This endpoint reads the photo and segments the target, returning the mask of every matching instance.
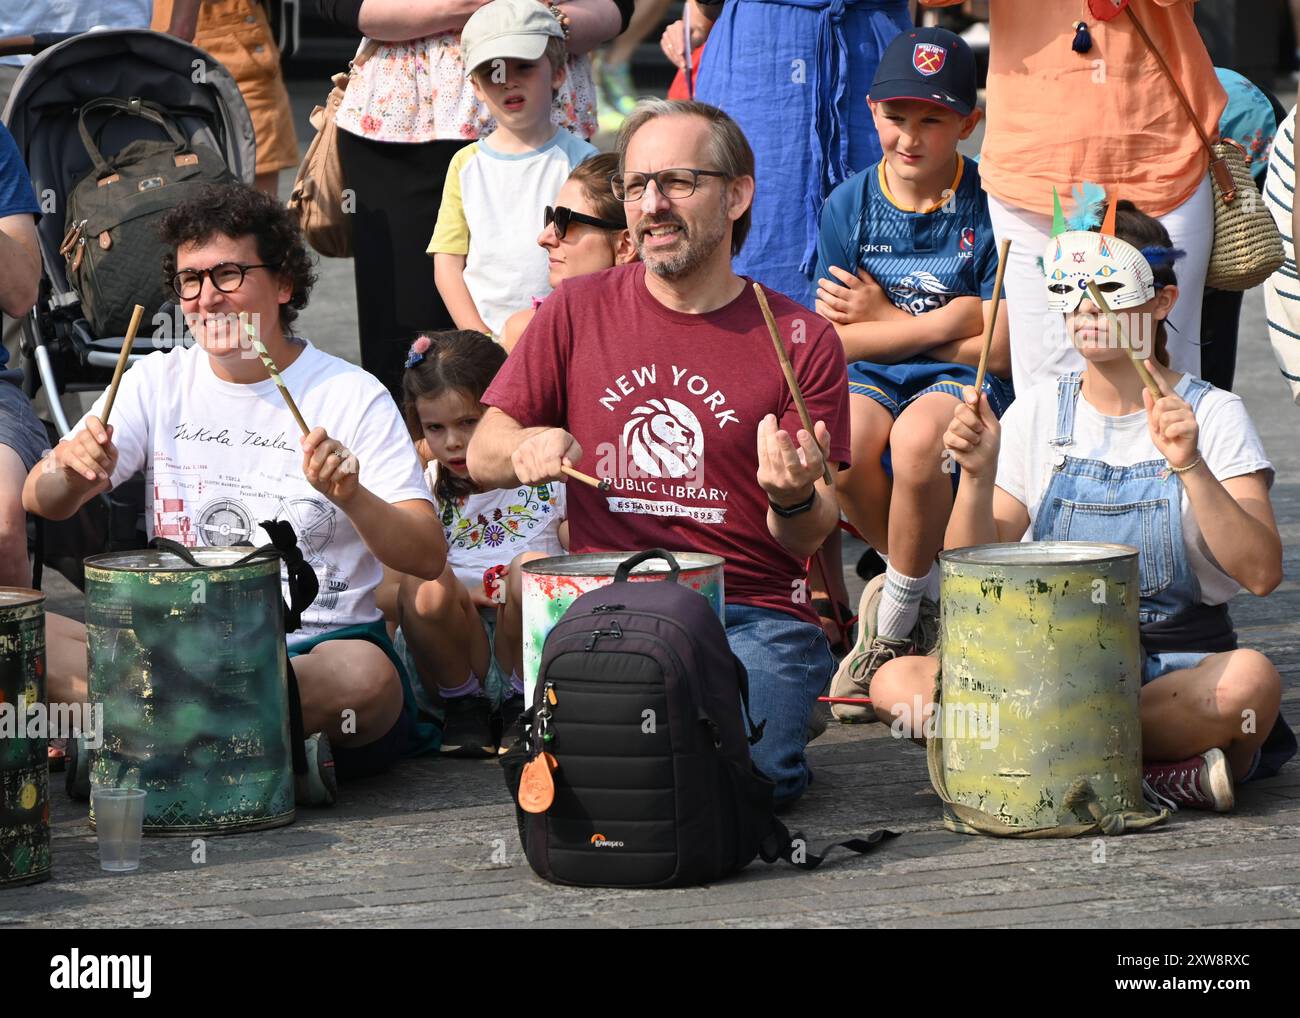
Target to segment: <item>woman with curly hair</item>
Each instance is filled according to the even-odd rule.
[[[300,691],[304,731],[326,735],[341,781],[383,770],[403,754],[437,748],[438,727],[416,723],[410,681],[390,641],[374,596],[384,566],[430,580],[443,572],[446,544],[403,419],[383,385],[365,371],[317,348],[291,330],[315,279],[292,214],[270,196],[241,185],[212,185],[176,207],[163,221],[164,270],[197,344],[185,350],[147,355],[123,376],[109,427],[102,422],[104,396],[26,480],[23,502],[28,511],[49,519],[66,519],[88,500],[145,470],[147,532],[193,547],[268,543],[260,522],[285,519],[293,526],[299,547],[319,578],[320,592],[288,642]],[[86,700],[84,631],[68,622],[50,643],[49,676],[51,702]],[[312,431],[303,437],[247,332],[260,337]],[[309,750],[323,760],[323,740],[312,737]]]

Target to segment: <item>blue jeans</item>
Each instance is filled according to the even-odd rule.
[[[1144,654],[1142,677],[1142,686],[1174,670],[1191,669],[1200,664],[1210,654],[1199,652],[1164,652],[1152,654]]]
[[[762,739],[750,749],[755,765],[776,784],[775,797],[778,805],[796,800],[805,790],[812,775],[804,755],[808,721],[817,696],[827,687],[835,665],[823,628],[774,610],[729,603],[726,607],[726,631],[730,647],[744,665],[749,677],[750,713],[756,723],[767,722]]]

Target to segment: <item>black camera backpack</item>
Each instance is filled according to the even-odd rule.
[[[826,853],[812,853],[799,833],[791,836],[773,813],[773,783],[752,765],[748,747],[762,737],[763,724],[750,721],[747,737],[748,685],[744,666],[729,648],[723,626],[704,597],[677,583],[679,568],[671,553],[657,549],[632,556],[617,569],[615,583],[579,596],[547,637],[532,707],[524,716],[522,737],[503,759],[508,785],[517,803],[520,834],[530,865],[541,876],[556,883],[616,887],[666,887],[707,883],[739,872],[759,854],[769,863],[782,858],[806,869],[816,868]],[[665,558],[672,568],[663,582],[629,582],[630,570],[649,558]],[[554,792],[545,811],[528,813],[518,802],[538,805],[536,781],[548,775]],[[892,832],[878,831],[866,838],[838,843],[859,853],[868,851]]]

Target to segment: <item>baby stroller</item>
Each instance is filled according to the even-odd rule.
[[[69,277],[61,250],[69,192],[93,167],[78,131],[82,106],[106,98],[149,101],[161,107],[188,142],[204,144],[220,154],[233,176],[247,183],[254,181],[254,127],[236,83],[224,67],[200,49],[168,35],[147,31],[97,31],[73,36],[34,36],[2,51],[37,53],[18,78],[3,117],[25,160],[43,213],[37,225],[44,274],[37,303],[23,321],[22,361],[28,398],[44,389],[51,419],[45,422],[52,444],[71,430],[58,398],[68,392],[98,392],[107,386],[123,345],[123,336],[95,335]],[[97,552],[144,546],[144,481],[141,475],[89,503],[70,521],[36,525],[34,583],[39,587],[42,564],[50,564],[79,587],[84,587],[83,557]],[[96,116],[98,150],[109,158],[136,139],[166,139],[165,127],[139,116]],[[173,304],[146,310],[138,343],[130,361],[155,350],[191,344]]]

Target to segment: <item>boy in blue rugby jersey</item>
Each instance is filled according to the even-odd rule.
[[[976,164],[957,153],[957,142],[970,136],[980,119],[974,58],[964,41],[943,29],[916,29],[896,37],[883,56],[868,96],[884,153],[880,162],[838,186],[826,201],[820,220],[817,311],[837,328],[849,366],[853,467],[838,474],[837,489],[845,516],[888,563],[887,572],[869,583],[860,602],[859,639],[832,680],[832,697],[867,695],[876,669],[896,656],[933,653],[937,643],[939,573],[936,564],[953,499],[954,466],[944,453],[942,437],[965,385],[973,385],[997,268],[995,243]],[[994,336],[985,383],[991,405],[999,417],[1011,400],[1009,338],[1003,314]],[[838,703],[831,709],[841,721],[875,720],[872,709]]]

